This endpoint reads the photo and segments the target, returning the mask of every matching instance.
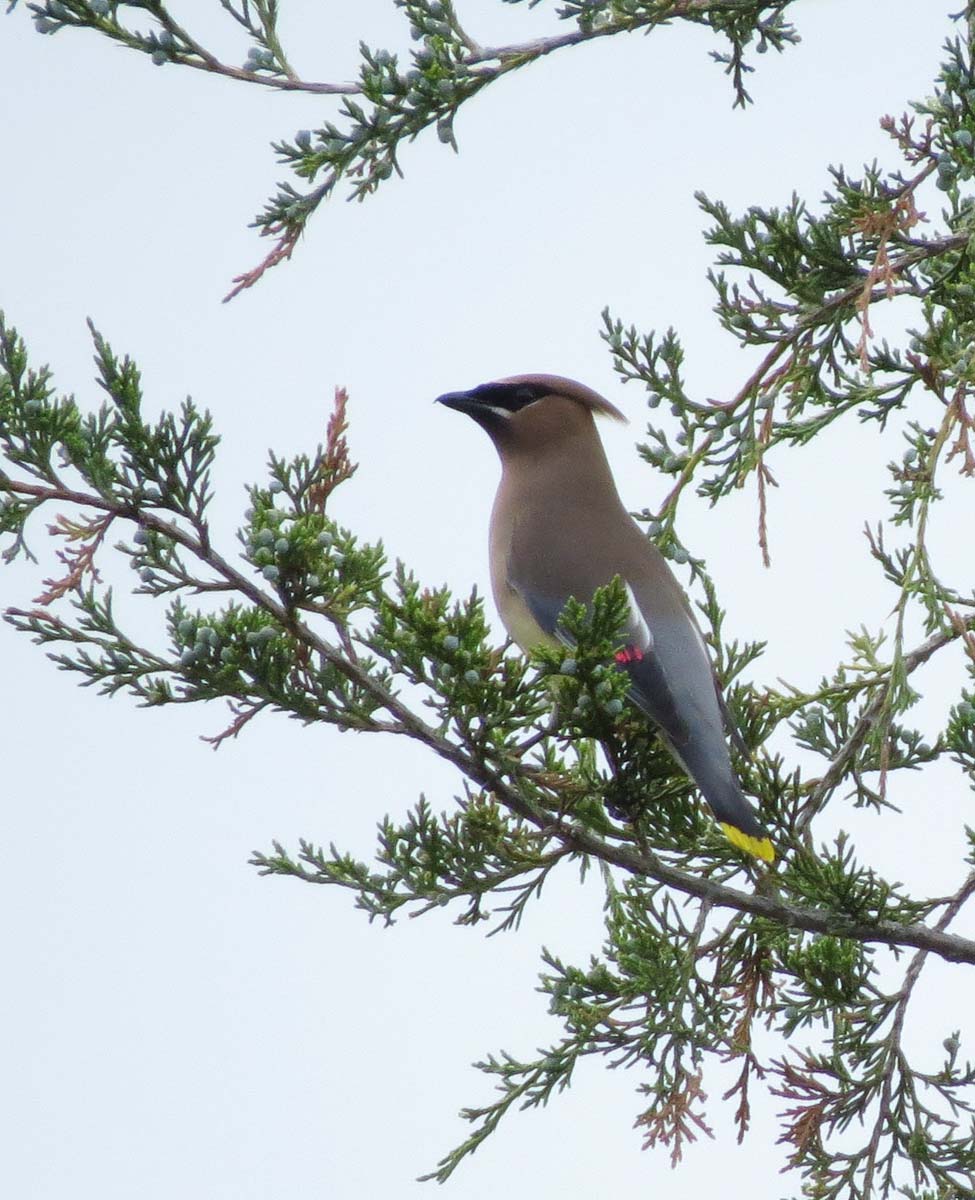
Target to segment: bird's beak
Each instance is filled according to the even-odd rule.
[[[468,415],[472,415],[483,407],[469,392],[451,392],[437,397],[435,402]]]

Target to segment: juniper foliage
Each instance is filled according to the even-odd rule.
[[[329,500],[354,477],[344,391],[315,452],[269,460],[267,477],[251,486],[236,553],[214,544],[207,516],[218,436],[193,402],[153,423],[143,416],[140,372],[92,329],[104,405],[83,412],[0,319],[0,526],[7,560],[32,555],[39,520],[50,513],[58,566],[30,607],[8,607],[5,617],[83,684],[151,706],[228,700],[233,716],[216,745],[268,711],[372,734],[407,736],[461,770],[465,793],[384,821],[371,862],[307,840],[254,855],[259,871],[348,889],[371,921],[447,908],[459,924],[514,931],[553,870],[599,870],[606,894],[606,941],[584,966],[545,953],[541,984],[560,1032],[536,1055],[493,1054],[477,1065],[497,1084],[494,1101],[466,1111],[472,1133],[430,1173],[441,1182],[515,1109],[548,1103],[588,1055],[639,1072],[641,1135],[679,1159],[687,1142],[708,1131],[708,1075],[719,1061],[741,1065],[727,1100],[745,1137],[753,1088],[766,1088],[783,1101],[777,1138],[787,1147],[794,1195],[956,1197],[975,1195],[975,1066],[963,1055],[963,1030],[938,1031],[922,1062],[910,1057],[904,1035],[917,982],[932,954],[965,969],[975,963],[975,943],[948,931],[975,891],[975,831],[966,829],[956,878],[942,896],[917,897],[865,864],[849,838],[817,842],[817,818],[834,799],[882,811],[897,774],[951,762],[960,805],[975,782],[975,597],[964,556],[936,562],[926,536],[947,472],[975,478],[975,269],[969,252],[975,220],[975,16],[966,8],[931,95],[884,123],[892,141],[888,164],[830,169],[824,201],[733,213],[720,200],[699,196],[717,258],[712,280],[720,327],[762,357],[735,395],[720,404],[687,391],[678,333],[642,333],[607,310],[602,331],[620,378],[645,388],[650,416],[642,457],[674,481],[662,506],[641,516],[665,553],[688,568],[721,677],[750,752],[737,766],[774,837],[779,862],[770,873],[745,860],[715,832],[687,781],[628,704],[613,658],[626,603],[619,581],[563,616],[575,647],[525,658],[491,642],[480,596],[456,600],[332,519]],[[205,47],[156,0],[50,0],[29,6],[41,34],[90,29],[166,65],[185,65],[251,83],[338,97],[335,118],[277,145],[279,155],[312,191],[284,184],[257,221],[276,247],[237,289],[292,252],[309,218],[342,182],[361,200],[397,171],[403,145],[430,127],[453,146],[455,113],[489,83],[569,45],[688,20],[709,27],[727,46],[717,54],[742,105],[748,50],[785,49],[797,36],[783,16],[793,0],[580,0],[557,10],[571,32],[507,47],[482,47],[465,31],[454,3],[399,0],[417,47],[404,68],[393,53],[363,47],[360,80],[347,86],[299,79],[281,44],[275,0],[221,0],[220,8],[252,48],[239,68]],[[772,475],[835,422],[864,423],[889,461],[885,517],[869,528],[868,549],[889,585],[897,618],[891,640],[862,629],[815,686],[760,683],[762,646],[727,640],[716,585],[678,533],[679,504],[690,487],[714,504],[754,481],[762,548]],[[915,671],[944,654],[964,660],[967,678],[933,741],[911,726]],[[126,633],[97,568],[112,553],[130,561],[134,593],[157,607],[158,638],[143,646]],[[899,345],[874,338],[870,320],[878,305],[913,305],[915,327]],[[782,729],[819,764],[814,770],[767,748]],[[919,613],[925,638],[910,646],[905,632]]]

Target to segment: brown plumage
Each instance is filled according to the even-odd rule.
[[[500,615],[511,636],[524,649],[565,639],[558,618],[569,596],[588,604],[597,588],[619,576],[627,587],[632,611],[622,667],[631,678],[630,698],[656,722],[668,747],[701,790],[732,842],[769,862],[774,856],[769,838],[742,795],[731,766],[725,737],[723,708],[707,649],[687,598],[661,555],[630,517],[620,500],[593,418],[595,413],[625,421],[618,409],[585,385],[553,375],[522,375],[439,397],[441,403],[470,415],[490,435],[502,462],[502,477],[491,518],[490,551],[492,586]]]

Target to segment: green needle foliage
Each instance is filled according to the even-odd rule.
[[[936,562],[925,535],[949,472],[975,479],[975,192],[975,16],[966,8],[930,97],[884,123],[892,139],[889,164],[830,169],[824,200],[733,214],[721,201],[699,196],[718,261],[712,277],[720,326],[762,358],[735,396],[721,404],[688,393],[677,332],[643,334],[606,312],[603,334],[621,378],[645,387],[650,420],[640,454],[674,483],[659,511],[641,514],[664,553],[689,568],[719,672],[749,752],[737,766],[777,844],[772,871],[741,858],[702,811],[689,783],[628,703],[613,657],[627,605],[619,581],[563,616],[578,644],[527,659],[490,641],[480,596],[456,600],[332,520],[330,496],[353,479],[344,393],[339,391],[321,447],[290,460],[270,456],[267,478],[251,487],[236,551],[215,545],[207,518],[217,440],[209,416],[190,403],[152,423],[142,415],[140,372],[93,330],[103,407],[83,413],[0,318],[0,526],[6,560],[29,555],[41,517],[49,517],[58,566],[30,608],[8,607],[5,619],[46,647],[54,663],[105,694],[128,693],[144,706],[229,700],[233,719],[212,741],[234,737],[266,710],[366,733],[407,736],[461,770],[466,791],[382,822],[371,862],[307,840],[254,856],[259,871],[349,889],[370,920],[450,908],[459,924],[513,931],[554,870],[598,871],[605,888],[605,943],[581,966],[544,952],[541,985],[559,1032],[535,1056],[495,1053],[477,1065],[497,1086],[493,1101],[465,1112],[472,1132],[429,1176],[442,1181],[515,1109],[548,1103],[587,1055],[639,1073],[638,1127],[647,1146],[664,1145],[676,1163],[688,1141],[709,1132],[709,1073],[730,1060],[741,1068],[727,1094],[742,1137],[750,1129],[752,1089],[763,1087],[781,1100],[777,1139],[787,1147],[795,1197],[975,1196],[975,1067],[964,1055],[962,1030],[943,1030],[916,1060],[904,1040],[916,985],[931,955],[971,968],[975,943],[948,930],[975,892],[975,832],[966,828],[956,877],[941,896],[918,897],[864,864],[848,837],[817,843],[816,821],[833,799],[883,811],[896,774],[951,763],[960,804],[975,786],[975,598],[966,556]],[[782,16],[792,0],[585,0],[560,6],[570,33],[517,46],[482,48],[461,26],[453,3],[399,2],[417,45],[404,69],[393,54],[364,48],[358,84],[306,83],[293,72],[279,39],[277,3],[222,0],[221,9],[252,46],[244,67],[230,67],[174,20],[164,3],[55,0],[30,6],[41,34],[89,28],[165,64],[187,65],[253,83],[339,95],[337,117],[276,147],[311,193],[284,185],[257,223],[277,247],[241,287],[291,252],[312,211],[344,180],[361,199],[397,170],[401,146],[430,126],[452,145],[455,112],[488,83],[564,46],[686,19],[710,27],[728,47],[718,55],[742,104],[746,49],[783,48],[796,37]],[[850,635],[849,653],[813,684],[758,684],[762,646],[727,641],[714,582],[677,533],[680,502],[689,487],[714,504],[754,481],[762,547],[771,474],[836,421],[867,424],[888,460],[889,482],[866,546],[888,584],[896,621],[890,640],[866,628]],[[968,673],[934,740],[910,726],[915,671],[936,656],[956,656]],[[130,561],[133,592],[156,606],[158,635],[145,647],[128,636],[96,568],[113,553]],[[879,305],[904,308],[912,327],[899,346],[874,338],[870,317]],[[791,757],[768,749],[772,737],[806,753]],[[925,639],[907,643],[918,617]]]
[[[277,89],[340,97],[335,116],[316,129],[302,129],[273,146],[279,161],[288,166],[297,182],[283,181],[253,222],[262,235],[273,239],[273,249],[252,269],[235,277],[228,299],[256,283],[269,268],[289,259],[314,212],[342,185],[350,198],[365,199],[395,174],[401,175],[400,155],[404,147],[430,128],[444,145],[457,149],[453,122],[460,107],[489,84],[552,53],[598,38],[655,30],[678,21],[704,26],[714,33],[721,48],[711,53],[731,79],[735,105],[743,106],[751,101],[743,81],[752,68],[745,59],[749,50],[762,55],[770,47],[780,51],[799,38],[783,14],[796,0],[580,0],[559,6],[555,15],[569,27],[566,33],[500,46],[483,46],[468,33],[452,0],[393,0],[416,47],[406,57],[361,43],[358,80],[346,84],[303,79],[288,60],[279,35],[280,4],[275,0],[216,0],[227,17],[227,50],[209,50],[161,0],[46,0],[28,5],[39,33],[49,35],[86,28],[149,57],[156,66],[179,65]],[[229,61],[229,44],[248,47],[240,67]]]

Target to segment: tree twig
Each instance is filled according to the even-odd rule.
[[[609,842],[584,827],[553,815],[510,780],[496,767],[448,739],[414,713],[399,697],[379,682],[365,668],[319,636],[290,609],[232,566],[213,548],[204,549],[197,537],[174,523],[131,505],[114,503],[100,495],[6,479],[4,490],[46,501],[77,504],[129,519],[172,540],[203,560],[250,601],[270,614],[287,632],[310,647],[390,714],[406,736],[416,739],[488,791],[516,815],[575,851],[630,873],[656,881],[713,905],[765,918],[787,927],[894,947],[915,947],[951,961],[975,964],[975,941],[920,924],[904,925],[888,920],[859,921],[834,913],[790,905],[773,897],[747,893],[672,866],[652,854]],[[936,634],[905,659],[909,667],[917,666],[957,634]],[[845,761],[855,752],[855,745],[844,749]]]

